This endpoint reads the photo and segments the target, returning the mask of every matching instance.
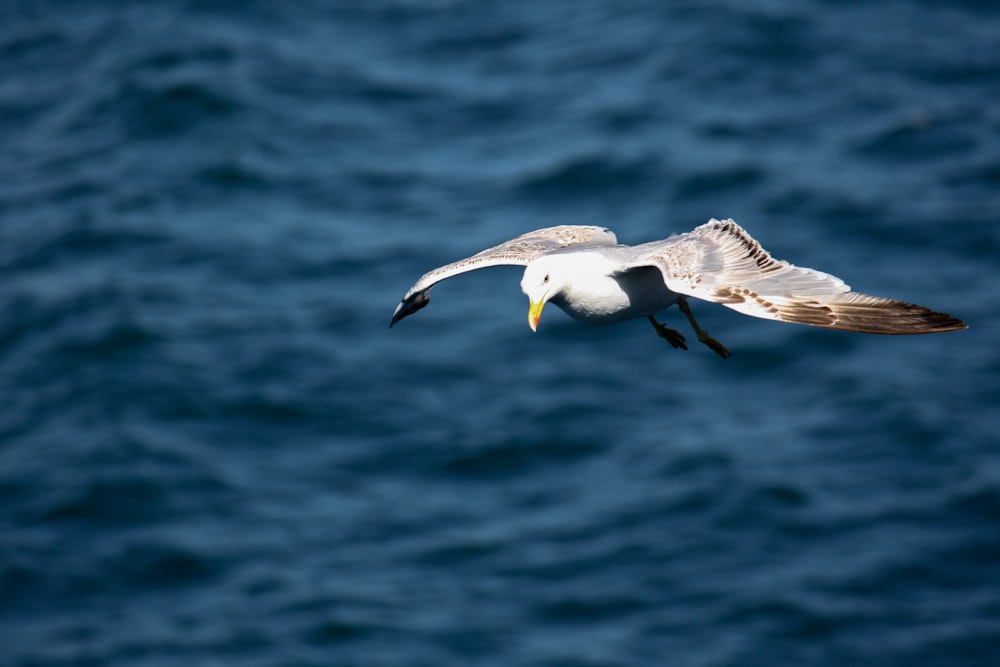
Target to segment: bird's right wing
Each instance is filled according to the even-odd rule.
[[[956,318],[910,303],[853,292],[844,281],[830,274],[776,260],[742,228],[732,220],[721,221],[713,219],[688,233],[634,247],[632,257],[625,267],[652,266],[659,268],[668,289],[677,293],[720,304],[745,314],[761,318],[856,332],[880,334],[921,334],[966,329],[967,325]]]
[[[615,246],[618,238],[608,228],[593,226],[562,225],[532,231],[463,259],[434,269],[423,275],[407,292],[395,310],[390,323],[390,328],[402,319],[426,306],[430,299],[430,289],[439,282],[450,277],[474,270],[499,265],[516,265],[525,266],[535,259],[550,252],[573,246]]]

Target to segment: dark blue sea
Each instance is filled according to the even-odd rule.
[[[996,2],[780,0],[462,2],[457,0],[60,2],[0,0],[0,664],[7,666],[507,666],[558,667],[983,666],[1000,664],[1000,7]],[[700,323],[734,353],[725,361],[701,345],[674,351],[643,321],[588,328],[550,307],[532,334],[518,268],[493,268],[436,286],[431,306],[389,330],[393,308],[421,273],[532,229],[557,224],[608,225],[628,244],[690,230],[712,217],[737,219],[777,257],[839,275],[860,291],[922,304],[967,320],[965,332],[913,337],[865,336],[753,319],[714,304],[693,303]],[[660,319],[692,336],[681,313],[671,308]]]

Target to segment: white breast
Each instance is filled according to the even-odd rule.
[[[660,271],[652,267],[643,267],[621,274],[614,274],[614,267],[603,258],[588,261],[582,253],[574,263],[573,278],[561,292],[549,300],[576,320],[592,324],[610,324],[638,317],[652,315],[676,302],[678,295],[666,288]]]

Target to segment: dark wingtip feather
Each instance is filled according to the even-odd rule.
[[[389,325],[390,329],[397,323],[404,318],[416,312],[426,306],[430,300],[429,290],[414,293],[404,298],[396,307]]]
[[[969,328],[966,323],[945,313],[938,312],[922,306],[891,299],[874,297],[857,293],[849,293],[836,301],[810,308],[800,306],[790,309],[790,313],[781,313],[790,320],[834,329],[864,333],[887,335],[918,335],[963,330]]]

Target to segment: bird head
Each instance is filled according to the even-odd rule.
[[[529,299],[529,307],[528,322],[533,332],[536,330],[545,304],[559,291],[558,275],[554,271],[553,262],[547,257],[542,257],[528,265],[525,270],[521,282],[521,290]]]

